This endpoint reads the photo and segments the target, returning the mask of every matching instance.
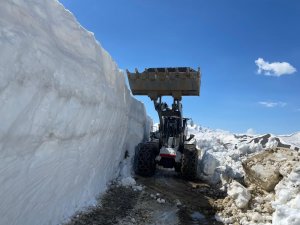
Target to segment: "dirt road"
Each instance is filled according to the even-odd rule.
[[[114,184],[102,198],[98,207],[91,209],[89,212],[76,215],[68,225],[85,225],[89,224],[110,225],[116,224],[123,225],[143,224],[148,225],[157,225],[161,224],[168,225],[180,225],[199,224],[203,225],[216,224],[223,224],[214,220],[215,210],[215,203],[217,199],[224,198],[225,194],[200,181],[190,182],[181,179],[174,171],[159,169],[153,177],[149,178],[139,177],[135,177],[137,184],[144,187],[142,191],[137,191],[131,188],[122,187]]]

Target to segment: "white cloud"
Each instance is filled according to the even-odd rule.
[[[253,135],[257,132],[252,128],[248,128],[250,129],[247,129],[246,134],[249,135]]]
[[[269,108],[280,107],[285,107],[287,103],[283,102],[273,102],[261,101],[258,103],[264,106]]]
[[[255,62],[258,67],[258,73],[260,74],[264,73],[262,74],[270,76],[275,76],[279,77],[283,75],[295,73],[297,70],[290,64],[286,62],[274,62],[270,63],[266,61],[265,62],[263,58],[258,58]]]

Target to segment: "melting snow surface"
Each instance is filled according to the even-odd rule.
[[[108,181],[117,177],[122,170],[123,175],[129,175],[125,168],[128,162],[121,166],[126,149],[131,157],[134,153],[134,146],[143,139],[148,126],[144,106],[131,97],[125,83],[124,77],[108,53],[103,50],[92,34],[81,27],[72,14],[67,11],[57,0],[0,0],[0,116],[1,120],[0,137],[0,224],[29,225],[58,224],[71,216],[74,212],[94,203],[97,195],[105,190]]]

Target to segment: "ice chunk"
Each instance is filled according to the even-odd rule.
[[[121,185],[126,187],[131,186],[137,185],[136,184],[136,182],[134,178],[130,177],[125,177],[127,178],[123,178],[120,183],[121,183]]]
[[[251,195],[249,191],[244,186],[239,183],[235,181],[233,181],[229,186],[228,191],[228,195],[232,197],[235,203],[238,208],[246,208],[248,205],[249,200],[251,199]]]

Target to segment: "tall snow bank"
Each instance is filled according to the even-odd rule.
[[[66,11],[57,0],[6,0],[0,2],[0,116],[0,224],[18,224],[27,225],[58,224],[83,207],[93,204],[97,195],[105,190],[108,181],[118,176],[120,162],[122,161],[126,150],[132,153],[136,144],[144,138],[145,129],[149,129],[144,106],[131,97],[125,83],[124,77],[108,53],[97,42],[92,34],[81,27],[70,12]]]

